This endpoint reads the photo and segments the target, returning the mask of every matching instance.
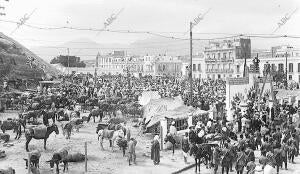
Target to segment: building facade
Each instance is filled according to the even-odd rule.
[[[299,83],[300,81],[300,53],[298,50],[291,48],[288,46],[279,46],[275,47],[272,47],[270,51],[266,52],[266,51],[259,53],[255,53],[253,54],[251,59],[247,59],[246,63],[249,68],[252,63],[253,65],[253,58],[258,55],[259,61],[260,59],[259,67],[260,75],[262,76],[267,63],[269,63],[271,67],[271,69],[276,71],[280,71],[284,73],[286,72],[286,66],[287,68],[287,75],[288,81],[291,81]],[[238,60],[235,64],[240,66],[240,67],[244,67],[245,62],[242,60]],[[244,69],[243,68],[242,69],[239,73],[235,74],[242,77]],[[287,67],[286,64],[286,58],[287,60]]]
[[[245,58],[250,59],[251,57],[251,40],[249,39],[238,38],[238,39],[219,41],[221,42],[209,42],[209,46],[205,48],[204,52],[205,62],[205,73],[207,78],[214,79],[225,79],[228,77],[235,77],[235,74],[240,74],[240,72],[242,68],[239,64],[236,64],[236,61],[240,60],[244,60]],[[237,78],[240,75],[236,75]]]
[[[182,75],[182,61],[177,58],[178,57],[166,56],[160,56],[156,58],[154,64],[154,72],[155,76],[170,76],[181,77]]]

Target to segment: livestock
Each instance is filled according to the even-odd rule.
[[[56,173],[59,173],[59,163],[63,161],[62,160],[68,156],[68,152],[67,150],[63,148],[64,149],[62,149],[57,152],[56,152],[53,154],[51,159],[45,162],[49,162],[50,164],[51,169],[55,168],[54,167],[54,163],[56,166]]]
[[[176,142],[175,138],[169,133],[168,133],[165,138],[164,141],[165,143],[169,142],[172,144],[173,156],[174,154]]]
[[[86,122],[89,122],[91,117],[93,117],[94,122],[95,124],[95,117],[99,117],[100,116],[99,122],[101,122],[103,117],[103,110],[102,110],[98,108],[96,109],[91,110],[91,111],[88,116],[88,121]]]
[[[4,141],[4,143],[7,143],[10,139],[10,135],[6,133],[0,133],[0,139]]]
[[[72,154],[69,154],[60,161],[63,162],[64,166],[64,170],[63,170],[64,172],[66,168],[68,172],[68,163],[71,162],[81,162],[85,160],[85,155],[84,155],[80,153],[76,153]]]
[[[37,168],[39,168],[39,160],[41,156],[41,152],[38,150],[33,150],[35,151],[30,152],[30,165],[29,165],[30,167],[33,166]],[[26,170],[28,167],[28,159],[25,159],[24,157],[24,159],[26,163]]]
[[[0,174],[15,174],[16,173],[14,169],[11,167],[9,167],[5,169],[0,169]]]
[[[6,130],[14,130],[12,131],[17,133],[16,134],[15,139],[19,139],[21,136],[21,125],[18,121],[10,119],[11,120],[0,121],[0,128],[4,134]]]
[[[31,128],[27,129],[25,133],[26,141],[26,151],[30,151],[28,149],[28,145],[32,138],[37,139],[43,139],[44,141],[44,149],[46,149],[46,144],[47,140],[52,132],[56,132],[54,133],[59,134],[59,131],[57,125],[53,124],[54,125],[48,126],[45,128],[39,127]],[[39,132],[43,134],[44,135],[39,134],[36,132]]]
[[[216,146],[218,145],[202,144],[195,144],[193,143],[191,148],[190,151],[190,155],[193,155],[194,157],[196,166],[195,171],[197,174],[197,166],[200,173],[200,164],[202,159],[204,159],[205,163],[203,164],[208,165],[208,163],[212,158],[212,151],[211,146]]]
[[[64,137],[66,134],[66,139],[70,139],[71,134],[73,127],[73,126],[70,122],[68,123],[64,124],[66,125],[63,124],[61,125],[62,127]]]
[[[124,132],[121,130],[113,130],[103,129],[98,131],[98,140],[100,140],[100,145],[102,150],[104,150],[103,145],[103,139],[105,139],[109,140],[110,144],[110,146],[112,149],[113,152],[114,150],[113,151],[114,143],[117,139],[117,138],[121,138],[124,137]]]

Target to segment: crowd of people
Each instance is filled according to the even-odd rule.
[[[260,164],[264,167],[268,166],[277,167],[277,173],[279,172],[279,168],[284,162],[287,169],[288,160],[293,163],[294,157],[299,155],[300,130],[298,122],[298,108],[287,103],[279,104],[269,107],[265,97],[263,103],[259,102],[254,89],[250,90],[247,96],[247,106],[245,110],[240,106],[241,100],[235,99],[233,121],[226,120],[226,115],[224,111],[224,106],[226,86],[225,81],[219,80],[194,80],[192,102],[190,95],[190,84],[188,80],[180,80],[173,77],[153,77],[149,76],[140,78],[110,75],[106,75],[95,77],[88,75],[86,76],[71,76],[62,78],[64,84],[57,88],[47,87],[42,88],[36,87],[39,94],[51,94],[55,93],[64,96],[72,98],[78,98],[81,96],[86,96],[90,99],[105,99],[116,97],[136,102],[143,91],[157,91],[162,98],[181,96],[186,105],[190,105],[207,111],[212,109],[215,115],[204,122],[198,122],[194,127],[190,127],[190,132],[185,134],[182,138],[181,145],[185,162],[187,162],[187,155],[191,147],[208,142],[207,134],[216,134],[221,135],[220,145],[211,147],[211,152],[210,160],[216,174],[218,170],[218,166],[222,166],[222,173],[227,173],[232,170],[234,165],[237,173],[242,173],[245,167],[249,174],[254,173],[254,169],[258,164],[255,160],[254,151],[257,150],[261,152],[259,159]],[[152,143],[151,154],[151,158],[156,166],[160,163],[160,146],[159,138],[164,138],[156,135]],[[129,165],[136,162],[135,148],[137,141],[132,138],[128,138],[129,151]],[[176,137],[176,129],[172,123],[169,133]]]

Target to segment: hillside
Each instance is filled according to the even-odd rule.
[[[26,48],[11,38],[7,36],[0,32],[0,78],[19,79],[30,79],[41,78],[45,76],[45,75],[50,76],[54,75],[55,76],[59,74],[59,71],[54,68],[49,64]],[[27,63],[27,57],[34,57],[33,65],[31,68]]]

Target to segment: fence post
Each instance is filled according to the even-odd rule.
[[[85,172],[87,172],[87,142],[85,142]]]
[[[28,165],[27,163],[28,169],[28,174],[32,173],[31,172],[31,171],[30,168],[31,170],[30,163],[31,163],[30,158],[31,156],[29,151],[28,156]]]

